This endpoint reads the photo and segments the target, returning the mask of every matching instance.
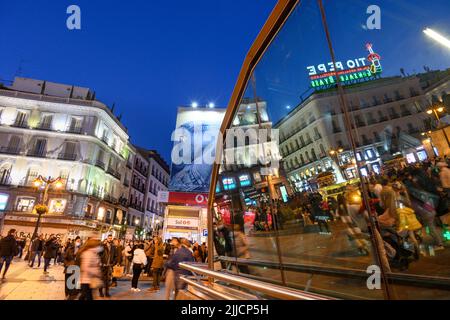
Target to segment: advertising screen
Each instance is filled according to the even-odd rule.
[[[176,129],[172,135],[172,140],[174,144],[171,157],[172,163],[169,190],[183,192],[208,192],[213,164],[215,157],[215,151],[217,136],[225,113],[225,109],[187,108],[179,108],[177,116]]]

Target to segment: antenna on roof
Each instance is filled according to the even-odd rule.
[[[111,109],[110,109],[113,114],[115,107],[115,101],[112,105]]]
[[[117,116],[117,118],[120,122],[121,121],[122,115],[122,113],[119,114],[121,115]]]

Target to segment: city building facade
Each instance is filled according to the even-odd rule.
[[[283,156],[283,166],[293,187],[299,192],[316,187],[315,178],[324,172],[333,172],[336,183],[356,177],[355,161],[362,163],[362,175],[368,175],[372,172],[379,173],[382,169],[383,163],[397,154],[404,156],[407,162],[421,161],[432,155],[426,152],[422,142],[423,138],[422,133],[431,129],[430,116],[427,111],[436,99],[441,101],[448,91],[449,78],[447,72],[447,76],[431,77],[424,82],[424,75],[386,78],[371,81],[352,87],[345,87],[349,116],[357,147],[356,160],[350,149],[350,143],[347,136],[343,110],[341,108],[336,90],[329,90],[322,92],[315,92],[303,101],[284,118],[274,126],[280,130],[280,149]]]

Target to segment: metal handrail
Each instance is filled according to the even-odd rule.
[[[196,288],[206,292],[219,298],[225,300],[235,300],[234,298],[230,296],[216,291],[203,285],[198,282],[188,278],[185,276],[181,276],[180,279],[190,285]]]
[[[334,298],[327,297],[320,295],[298,291],[298,290],[289,289],[285,287],[277,285],[269,284],[265,282],[250,279],[243,277],[223,273],[186,263],[179,263],[179,266],[184,269],[192,272],[196,274],[200,274],[206,276],[232,284],[244,288],[257,291],[265,294],[271,297],[286,300],[334,300]]]
[[[325,266],[306,264],[283,263],[283,270],[288,271],[316,274],[330,276],[350,277],[353,278],[367,279],[368,275],[365,270],[343,267]],[[450,287],[450,279],[448,278],[437,276],[410,274],[404,274],[396,272],[388,272],[386,275],[389,280],[399,284],[426,286],[443,288],[448,290]],[[219,256],[217,260],[221,261],[243,265],[262,267],[266,267],[272,269],[280,269],[279,264],[274,262],[254,259],[245,259],[223,256]]]

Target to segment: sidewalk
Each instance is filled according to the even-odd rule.
[[[48,276],[43,274],[43,260],[40,268],[30,268],[26,261],[15,258],[8,271],[7,278],[5,282],[0,283],[0,300],[65,300],[64,287],[64,279],[63,266],[55,265],[51,265]],[[155,293],[151,293],[146,290],[153,286],[149,277],[141,277],[139,284],[139,288],[143,291],[139,292],[134,292],[130,290],[131,286],[131,277],[124,277],[118,280],[118,286],[110,289],[111,298],[102,298],[98,297],[98,290],[94,290],[94,299],[103,300],[164,300],[165,296],[164,283],[161,283],[161,290]]]

